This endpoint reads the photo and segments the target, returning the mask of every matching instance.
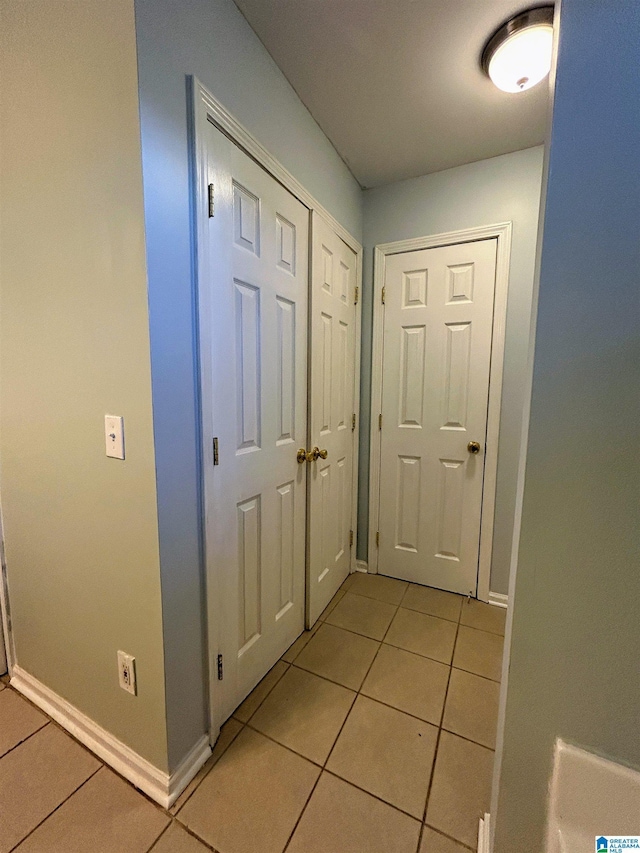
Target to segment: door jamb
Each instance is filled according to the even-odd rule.
[[[316,211],[357,256],[357,285],[362,291],[362,246],[298,181],[206,88],[195,76],[190,76],[191,171],[194,274],[194,314],[197,333],[197,355],[196,360],[199,418],[200,474],[202,541],[206,602],[204,607],[206,626],[207,668],[209,679],[209,722],[211,743],[215,741],[221,725],[216,701],[217,665],[212,658],[218,646],[219,598],[216,594],[218,567],[215,560],[215,550],[207,539],[207,515],[205,477],[213,462],[210,431],[205,424],[206,417],[213,409],[205,378],[211,333],[207,310],[206,288],[200,284],[208,279],[213,264],[207,250],[206,229],[208,218],[208,201],[206,135],[207,122],[211,122],[308,208],[311,214]],[[356,307],[356,412],[359,419],[359,387],[361,302],[360,298]],[[357,471],[358,430],[354,434],[354,457],[352,527],[356,531],[358,478]],[[355,569],[356,542],[351,555],[351,571]],[[309,241],[310,260],[312,245]]]
[[[493,238],[497,238],[496,277],[494,303],[484,478],[483,482],[477,596],[481,601],[489,601],[489,596],[498,454],[507,306],[512,230],[511,221],[377,245],[374,250],[374,275],[370,445],[369,525],[368,560],[369,572],[378,573],[378,548],[376,542],[379,518],[381,434],[378,419],[382,403],[383,330],[384,313],[382,295],[386,272],[386,258],[390,255]]]

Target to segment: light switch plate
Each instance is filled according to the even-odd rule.
[[[106,456],[123,460],[125,457],[124,446],[124,436],[123,417],[115,416],[105,415],[105,430]]]

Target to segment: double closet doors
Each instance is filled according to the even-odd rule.
[[[205,510],[209,626],[214,727],[225,720],[307,626],[313,624],[348,573],[351,561],[350,534],[352,527],[356,337],[356,255],[330,228],[216,127],[207,122],[205,178],[211,188],[204,243],[206,277],[200,277],[201,376],[202,382]]]

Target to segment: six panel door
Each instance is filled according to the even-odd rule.
[[[378,572],[387,575],[455,592],[476,596],[495,283],[497,240],[491,239],[388,256],[386,261],[385,294]]]
[[[356,314],[355,297],[357,274],[357,256],[329,227],[321,217],[313,212],[313,261],[311,307],[311,335],[310,448],[317,447],[327,458],[321,456],[310,463],[309,522],[308,626],[312,627],[349,572],[351,562],[350,525],[354,487],[354,443],[353,418],[355,407]]]
[[[210,123],[207,142],[208,180],[215,186],[214,215],[208,219],[208,267],[213,273],[201,297],[210,327],[211,353],[202,360],[202,383],[211,387],[211,412],[204,411],[204,433],[217,439],[218,464],[205,467],[205,501],[207,540],[215,566],[215,587],[208,591],[211,613],[218,614],[212,673],[224,675],[215,692],[218,719],[223,722],[303,630],[305,607],[305,560],[307,463],[299,464],[296,455],[307,439],[307,393],[308,209]]]

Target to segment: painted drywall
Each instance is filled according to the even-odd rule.
[[[492,592],[507,593],[524,395],[523,382],[526,371],[543,156],[543,147],[536,147],[364,192],[364,279],[360,446],[358,558],[367,559],[369,496],[369,450],[371,365],[373,248],[378,244],[506,221],[513,223],[503,384],[491,583]]]
[[[640,704],[638,605],[640,590],[638,415],[640,411],[640,239],[640,126],[638,46],[640,39],[640,8],[635,0],[606,3],[562,0],[557,72],[542,245],[529,432],[515,587],[499,794],[495,822],[495,853],[542,852],[554,742],[557,737],[640,770],[638,715]],[[638,832],[638,814],[629,814],[631,827],[603,826],[602,833]]]
[[[135,0],[138,56],[153,383],[153,400],[163,601],[170,763],[173,768],[206,728],[206,681],[202,672],[203,634],[198,459],[196,349],[194,333],[193,271],[189,163],[187,75],[196,75],[211,92],[358,240],[361,236],[361,190],[231,0]]]
[[[2,187],[0,328],[1,332],[1,489],[9,591],[17,664],[162,770],[167,770],[165,699],[147,301],[133,0],[64,0],[2,0],[0,21],[2,86],[0,179]],[[105,457],[104,414],[125,416],[126,461]],[[120,648],[136,656],[138,697],[118,688],[116,654]]]

